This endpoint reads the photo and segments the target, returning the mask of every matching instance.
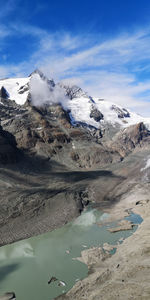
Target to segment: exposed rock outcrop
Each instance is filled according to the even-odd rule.
[[[99,121],[104,119],[104,115],[97,109],[93,107],[92,108],[90,115],[91,119],[92,117],[96,122],[100,122]]]
[[[63,88],[65,91],[66,96],[70,98],[72,100],[74,98],[87,97],[87,94],[79,87],[75,85],[70,86],[68,85],[62,84],[64,83],[59,83],[59,86]]]
[[[118,151],[122,157],[124,157],[133,151],[136,147],[140,147],[148,145],[150,141],[150,132],[145,126],[142,122],[137,124],[136,124],[122,130],[115,135],[111,143],[109,143],[109,145],[111,148],[112,149]]]
[[[129,118],[130,116],[130,114],[127,110],[127,109],[122,108],[122,109],[116,106],[117,105],[112,105],[111,109],[115,111],[117,114],[119,119],[120,118]]]
[[[3,99],[7,99],[9,96],[9,95],[5,88],[2,86],[0,90],[0,99],[3,98]]]

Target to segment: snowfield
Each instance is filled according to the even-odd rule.
[[[92,102],[89,98],[90,97],[82,97],[80,98],[74,98],[68,102],[68,108],[71,112],[72,119],[72,123],[75,124],[75,122],[79,122],[87,124],[94,127],[99,128],[100,124],[104,124],[104,122],[107,122],[114,126],[118,124],[122,127],[128,127],[128,126],[136,124],[140,122],[144,122],[148,129],[150,129],[150,118],[145,118],[139,115],[128,110],[130,116],[129,117],[119,118],[117,112],[111,108],[115,106],[121,110],[123,109],[123,108],[111,102],[105,100],[101,100],[97,98],[93,98],[93,99],[95,103]],[[97,122],[92,118],[90,116],[91,111],[92,107],[93,107],[99,111],[104,115],[104,119],[99,122]]]
[[[149,126],[150,129],[150,118],[146,118],[134,113],[127,109],[130,115],[130,117],[122,118],[124,119],[119,118],[114,110],[112,110],[112,106],[114,106],[114,105],[121,110],[123,109],[122,107],[111,102],[105,100],[101,100],[97,98],[94,98],[96,104],[98,108],[103,114],[105,116],[105,120],[113,125],[114,125],[117,123],[124,127],[125,127],[136,124],[136,123],[143,122]]]
[[[28,77],[26,78],[14,78],[4,79],[0,80],[0,89],[3,85],[7,91],[11,100],[15,100],[16,103],[22,105],[24,104],[26,100],[28,95],[28,91],[25,92],[21,94],[19,93],[19,89],[23,86],[24,86],[29,83],[30,78]]]

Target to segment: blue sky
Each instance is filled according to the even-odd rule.
[[[26,76],[32,72],[35,68],[39,68],[45,72],[48,77],[53,77],[56,81],[63,80],[77,84],[90,94],[94,96],[98,96],[112,101],[136,111],[146,116],[150,116],[150,13],[150,0],[95,0],[91,1],[87,0],[65,0],[45,1],[31,0],[33,1],[8,0],[4,1],[0,0],[1,7],[0,14],[0,77],[17,76]]]

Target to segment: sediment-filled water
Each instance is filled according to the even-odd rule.
[[[108,215],[100,212],[94,209],[90,209],[83,212],[82,215],[73,222],[66,225],[61,228],[45,234],[5,246],[0,248],[0,296],[6,292],[15,291],[18,300],[48,300],[53,299],[57,296],[68,291],[78,280],[87,276],[88,269],[86,265],[76,260],[71,259],[80,256],[81,251],[90,247],[102,245],[106,242],[112,244],[116,244],[122,238],[124,239],[132,234],[136,230],[137,226],[134,226],[133,230],[123,231],[111,233],[106,229],[112,225],[107,223],[99,227],[96,222],[100,223],[107,219]],[[141,217],[132,213],[128,219],[138,224],[142,222]],[[56,277],[58,280],[48,285],[48,282],[52,276]],[[59,280],[64,282],[65,286],[59,286]]]

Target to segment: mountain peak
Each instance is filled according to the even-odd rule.
[[[41,77],[43,77],[41,78],[45,77],[44,73],[39,69],[38,68],[34,70],[28,77],[30,77],[35,74],[37,74]]]
[[[46,83],[52,87],[56,86],[55,85],[55,83],[53,79],[48,79],[48,78],[41,70],[37,69],[36,69],[27,77],[33,78],[31,77],[35,75],[35,74],[39,75],[39,76],[43,81],[48,82]]]

